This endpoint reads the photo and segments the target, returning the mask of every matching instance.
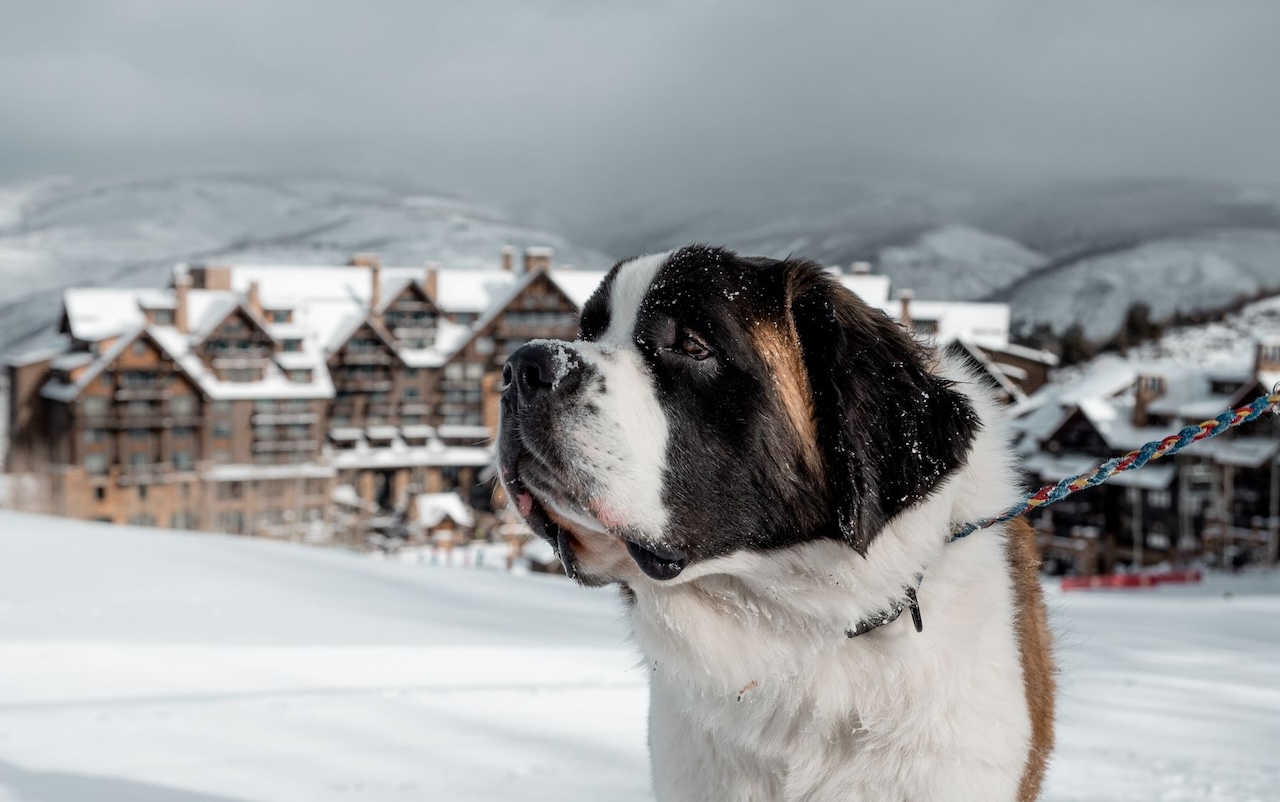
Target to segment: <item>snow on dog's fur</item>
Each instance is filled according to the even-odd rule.
[[[584,585],[620,585],[634,635],[651,672],[650,741],[655,789],[662,800],[1028,800],[1036,797],[1052,743],[1053,677],[1031,532],[1022,524],[999,526],[948,545],[953,526],[1000,512],[1019,497],[1000,409],[988,391],[965,369],[917,344],[899,325],[862,302],[814,263],[740,257],[724,249],[695,246],[617,264],[583,309],[580,341],[529,343],[505,367],[499,452],[503,483],[535,532],[553,542],[568,572]],[[851,637],[901,604],[916,587],[924,630],[917,632],[909,615]]]

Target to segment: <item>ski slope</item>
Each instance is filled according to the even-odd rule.
[[[580,590],[563,579],[380,561],[349,553],[242,538],[123,528],[0,512],[0,802],[248,802],[444,800],[650,800],[644,742],[646,691],[611,592]],[[1060,739],[1046,800],[1275,800],[1280,779],[1280,584],[1274,577],[1212,578],[1202,589],[1050,595],[1063,665]]]

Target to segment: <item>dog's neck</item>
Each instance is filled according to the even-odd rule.
[[[872,541],[864,557],[844,543],[829,538],[764,552],[741,552],[690,566],[676,582],[642,582],[633,587],[632,622],[638,643],[647,654],[660,653],[687,663],[671,669],[687,677],[710,675],[716,666],[750,659],[755,649],[768,650],[768,640],[783,637],[798,660],[839,647],[868,620],[884,620],[887,611],[904,608],[907,591],[947,559],[949,536],[957,524],[997,513],[1017,501],[1018,491],[999,405],[967,375],[956,376],[957,386],[969,395],[983,423],[966,463],[943,482],[925,500],[893,518]],[[900,616],[894,627],[911,629],[910,615]]]

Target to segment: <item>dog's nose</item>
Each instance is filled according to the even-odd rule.
[[[529,405],[536,397],[553,388],[556,380],[554,360],[555,356],[551,349],[541,344],[530,344],[517,349],[509,358],[504,366],[502,377],[504,398],[513,398],[518,406]]]

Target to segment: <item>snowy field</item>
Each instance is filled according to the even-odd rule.
[[[240,538],[118,528],[0,512],[0,802],[189,802],[461,800],[649,800],[644,742],[646,690],[626,642],[612,593],[577,589],[563,579],[385,561],[340,552]],[[1045,798],[1051,800],[1274,800],[1280,797],[1280,584],[1275,577],[1212,578],[1200,589],[1051,595],[1063,670],[1059,746]]]

